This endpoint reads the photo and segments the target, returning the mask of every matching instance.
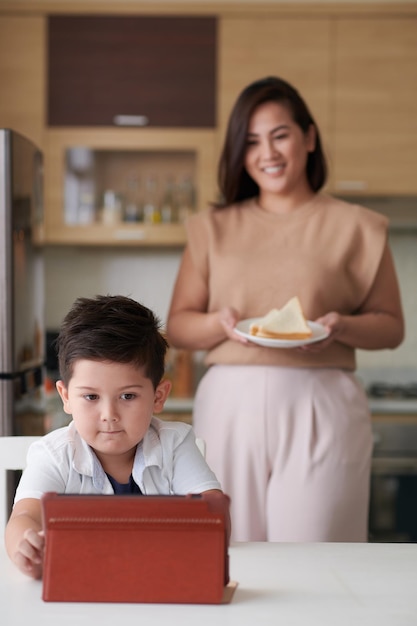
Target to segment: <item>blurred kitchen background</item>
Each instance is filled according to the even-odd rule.
[[[44,347],[48,369],[30,417],[15,419],[14,434],[40,434],[67,422],[53,389],[57,373],[53,341],[62,319],[76,297],[104,293],[128,295],[148,305],[165,321],[185,239],[184,218],[216,198],[216,167],[228,114],[238,92],[250,81],[271,74],[280,75],[300,88],[320,126],[331,170],[326,191],[386,213],[390,219],[390,241],[399,278],[406,320],[406,340],[394,351],[358,352],[358,374],[367,390],[373,417],[375,445],[370,533],[372,540],[417,541],[417,88],[417,5],[414,0],[349,2],[218,0],[169,1],[141,0],[118,3],[108,0],[1,0],[0,5],[0,128],[12,128],[33,142],[43,154],[44,224],[35,230],[44,261]],[[167,369],[175,384],[164,417],[191,421],[192,401],[196,383],[204,371],[203,354],[171,351]]]

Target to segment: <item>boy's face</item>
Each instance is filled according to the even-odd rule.
[[[150,379],[145,376],[143,367],[139,368],[131,364],[98,361],[82,359],[75,362],[72,377],[67,388],[62,381],[57,381],[57,389],[62,399],[65,412],[71,414],[80,435],[94,450],[104,466],[107,457],[122,456],[127,457],[132,456],[137,445],[143,438],[150,424],[152,415],[161,411],[172,384],[166,380],[162,381],[155,390]]]

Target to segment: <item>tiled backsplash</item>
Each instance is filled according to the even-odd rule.
[[[173,287],[181,256],[181,252],[177,250],[150,250],[126,248],[107,248],[95,249],[57,247],[46,249],[46,328],[57,328],[74,300],[81,295],[89,297],[99,294],[121,294],[131,296],[153,309],[161,319],[165,323]],[[406,320],[406,340],[397,350],[371,351],[358,351],[359,368],[417,368],[417,290],[415,286],[417,270],[417,231],[408,233],[390,232],[390,242],[397,268]]]

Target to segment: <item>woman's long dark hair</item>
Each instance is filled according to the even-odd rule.
[[[267,102],[276,102],[288,108],[296,124],[306,133],[313,124],[316,130],[315,150],[308,154],[306,169],[307,179],[313,191],[319,191],[326,182],[327,174],[327,167],[318,128],[306,104],[295,88],[282,79],[275,77],[266,77],[250,84],[239,95],[230,115],[225,140],[218,167],[218,183],[221,196],[221,200],[215,206],[219,208],[259,195],[259,187],[246,171],[244,163],[247,141],[247,135],[250,119],[254,111],[258,106]]]

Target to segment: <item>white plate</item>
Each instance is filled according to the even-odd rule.
[[[311,329],[313,334],[309,339],[293,340],[275,339],[259,337],[249,334],[250,324],[259,322],[260,318],[249,318],[249,319],[239,321],[234,329],[236,333],[254,343],[264,347],[279,348],[292,348],[309,344],[323,340],[328,336],[328,332],[324,326],[315,322],[310,321],[306,322]]]

